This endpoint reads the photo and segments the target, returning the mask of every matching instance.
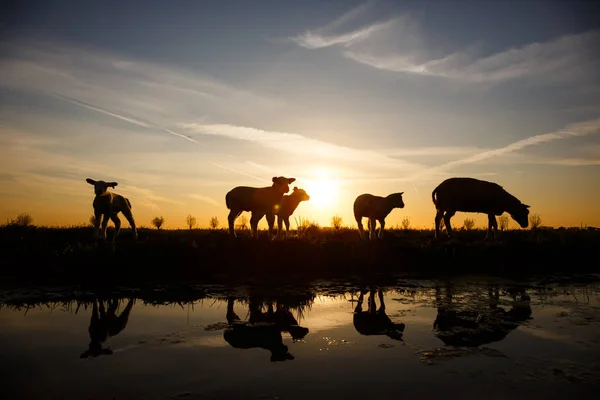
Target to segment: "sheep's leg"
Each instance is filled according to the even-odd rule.
[[[448,236],[451,237],[452,235],[452,229],[450,219],[455,215],[456,211],[446,211],[446,212],[443,217],[444,222]]]
[[[237,218],[242,212],[241,210],[235,209],[232,208],[228,216],[229,232],[230,236],[236,237],[236,235],[234,229],[234,223]]]
[[[118,213],[113,213],[110,217],[110,218],[113,222],[115,226],[115,232],[112,241],[114,243],[120,231],[121,223],[121,222],[117,214]]]
[[[378,289],[378,295],[380,302],[379,312],[384,313],[386,308],[384,300],[383,291],[380,289]]]
[[[371,241],[374,237],[375,239],[376,222],[375,218],[369,218],[368,226],[369,230],[369,238]]]
[[[444,211],[440,210],[437,210],[435,218],[435,238],[437,238],[439,237],[440,225],[443,217]]]
[[[137,231],[135,221],[133,217],[132,213],[130,209],[125,209],[121,211],[125,217],[130,225],[131,229],[132,229],[132,233],[134,240],[138,238]]]
[[[94,210],[94,229],[93,238],[97,240],[100,236],[100,226],[102,218],[102,212],[98,210]]]
[[[364,229],[362,222],[362,217],[355,215],[355,219],[357,223],[360,237],[363,239],[365,238],[365,234]]]
[[[368,300],[368,310],[370,314],[374,314],[376,311],[376,305],[374,296],[375,294],[375,289],[373,288],[370,289]]]
[[[283,217],[283,222],[285,223],[286,233],[286,235],[289,231],[290,222],[289,220],[289,216],[285,216],[287,217]]]
[[[270,238],[273,230],[274,230],[275,216],[273,213],[267,213],[266,216],[266,218],[268,226],[268,233],[267,237]],[[280,230],[280,225],[278,224],[279,229],[278,230],[277,235],[279,234]]]
[[[385,226],[385,219],[380,219],[379,221],[380,225],[380,229],[378,237],[380,238],[378,239],[382,239],[383,237]]]
[[[362,290],[361,289],[358,299],[357,304],[354,310],[355,313],[359,313],[362,312],[362,306],[364,299],[364,294]]]
[[[263,213],[256,212],[252,212],[251,219],[250,218],[251,232],[251,237],[256,238],[258,238],[258,230],[257,232],[259,222],[265,214]]]
[[[485,239],[487,239],[486,240],[490,238],[495,239],[496,234],[497,230],[497,221],[495,216],[493,213],[489,213],[491,214],[488,214],[488,228]]]
[[[101,230],[101,238],[102,240],[106,240],[106,234],[108,223],[110,213],[106,213],[104,214],[103,214]]]

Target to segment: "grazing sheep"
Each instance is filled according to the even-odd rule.
[[[113,237],[113,243],[120,231],[121,222],[117,214],[121,211],[128,221],[131,227],[134,239],[137,239],[137,232],[135,222],[131,210],[132,206],[128,199],[118,194],[106,191],[110,187],[115,188],[119,183],[115,182],[96,181],[88,178],[85,181],[94,186],[94,191],[96,195],[93,202],[95,221],[94,237],[98,239],[99,235],[104,241],[106,238],[106,233],[109,217],[115,225],[115,233]],[[102,216],[102,228],[100,229],[100,222]]]
[[[370,231],[370,239],[373,239],[375,235],[376,221],[380,222],[380,231],[378,237],[382,239],[385,226],[385,219],[390,212],[395,208],[404,208],[404,203],[402,198],[403,192],[390,194],[386,197],[376,196],[369,194],[364,194],[360,195],[355,199],[354,206],[354,215],[357,222],[359,231],[361,238],[365,237],[362,222],[362,218],[366,216],[369,220],[368,227]]]
[[[257,227],[259,222],[266,214],[269,225],[268,233],[269,237],[273,231],[274,216],[278,211],[284,194],[289,192],[289,185],[297,179],[281,177],[272,177],[272,186],[259,188],[243,186],[236,187],[227,193],[225,198],[227,207],[230,211],[228,216],[229,230],[230,235],[235,237],[234,224],[235,219],[244,211],[251,211],[251,237],[258,237]],[[281,225],[278,225],[278,234],[281,230]]]
[[[447,179],[438,185],[432,193],[432,199],[437,211],[435,218],[435,237],[439,237],[440,223],[443,218],[448,236],[452,236],[451,218],[457,211],[464,212],[484,213],[488,215],[488,229],[486,235],[486,240],[490,235],[494,237],[497,230],[496,216],[500,216],[506,211],[523,228],[528,228],[529,205],[524,204],[506,191],[498,184],[472,178],[456,177]]]
[[[310,196],[306,192],[305,190],[294,187],[292,193],[288,195],[283,196],[281,204],[279,209],[276,214],[278,219],[278,227],[282,227],[282,219],[285,224],[287,234],[289,231],[289,224],[290,226],[289,218],[293,213],[296,209],[301,201],[306,201],[310,200]],[[274,221],[272,220],[275,216],[267,215],[267,220],[272,227]],[[271,221],[268,219],[271,218]]]

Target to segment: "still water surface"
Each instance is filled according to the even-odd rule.
[[[420,281],[382,287],[367,287],[361,296],[360,288],[339,286],[335,290],[317,285],[297,293],[244,287],[215,291],[201,299],[176,302],[162,296],[160,301],[150,295],[126,297],[116,295],[97,300],[90,292],[55,301],[25,305],[5,296],[0,312],[1,398],[112,399],[164,399],[245,398],[268,399],[343,398],[348,399],[381,398],[551,398],[596,396],[600,386],[600,283],[553,285],[549,286],[462,280],[452,282]]]

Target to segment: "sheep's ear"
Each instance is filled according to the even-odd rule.
[[[296,187],[293,188],[294,192],[295,191],[299,189]]]
[[[273,184],[274,183],[277,181],[277,177],[273,177],[272,180]]]
[[[113,187],[113,188],[117,186],[119,184],[116,182],[108,182],[107,185],[109,187]]]
[[[405,193],[403,192],[398,193],[401,195],[402,195]]]
[[[526,208],[530,208],[530,205],[528,205],[524,204],[524,205]]]
[[[294,178],[289,178],[288,181],[289,184],[293,183],[293,182],[297,180]]]
[[[96,181],[92,180],[94,179],[88,178],[87,177],[86,182],[89,183],[91,185],[95,185]]]

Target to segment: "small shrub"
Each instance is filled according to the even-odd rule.
[[[160,230],[164,223],[164,219],[161,215],[160,217],[156,217],[151,221],[152,225],[156,227],[157,230]]]
[[[190,230],[194,228],[196,225],[196,218],[189,214],[186,218],[186,223]]]
[[[408,217],[404,217],[402,221],[401,222],[402,229],[407,230],[410,228],[410,223],[411,225],[410,219]]]
[[[30,214],[26,213],[22,213],[16,216],[16,218],[11,220],[8,224],[14,226],[18,227],[23,228],[31,226],[33,222],[33,218]]]
[[[238,222],[236,228],[240,230],[248,230],[249,228],[248,224],[248,220],[246,216],[245,215],[241,215],[237,220]]]
[[[466,218],[463,223],[463,229],[467,231],[473,230],[475,223],[474,219]]]
[[[501,231],[509,230],[508,229],[509,224],[509,220],[508,216],[504,215],[503,215],[498,218],[498,226]]]
[[[335,229],[333,230],[338,231],[342,228],[342,224],[343,220],[342,217],[336,215],[332,217],[331,222],[331,226]]]
[[[209,227],[212,229],[217,229],[220,223],[217,217],[215,216],[213,217],[211,217],[209,221]]]
[[[536,229],[540,227],[542,223],[542,220],[539,214],[531,214],[529,217],[529,221],[531,228],[532,229]]]

